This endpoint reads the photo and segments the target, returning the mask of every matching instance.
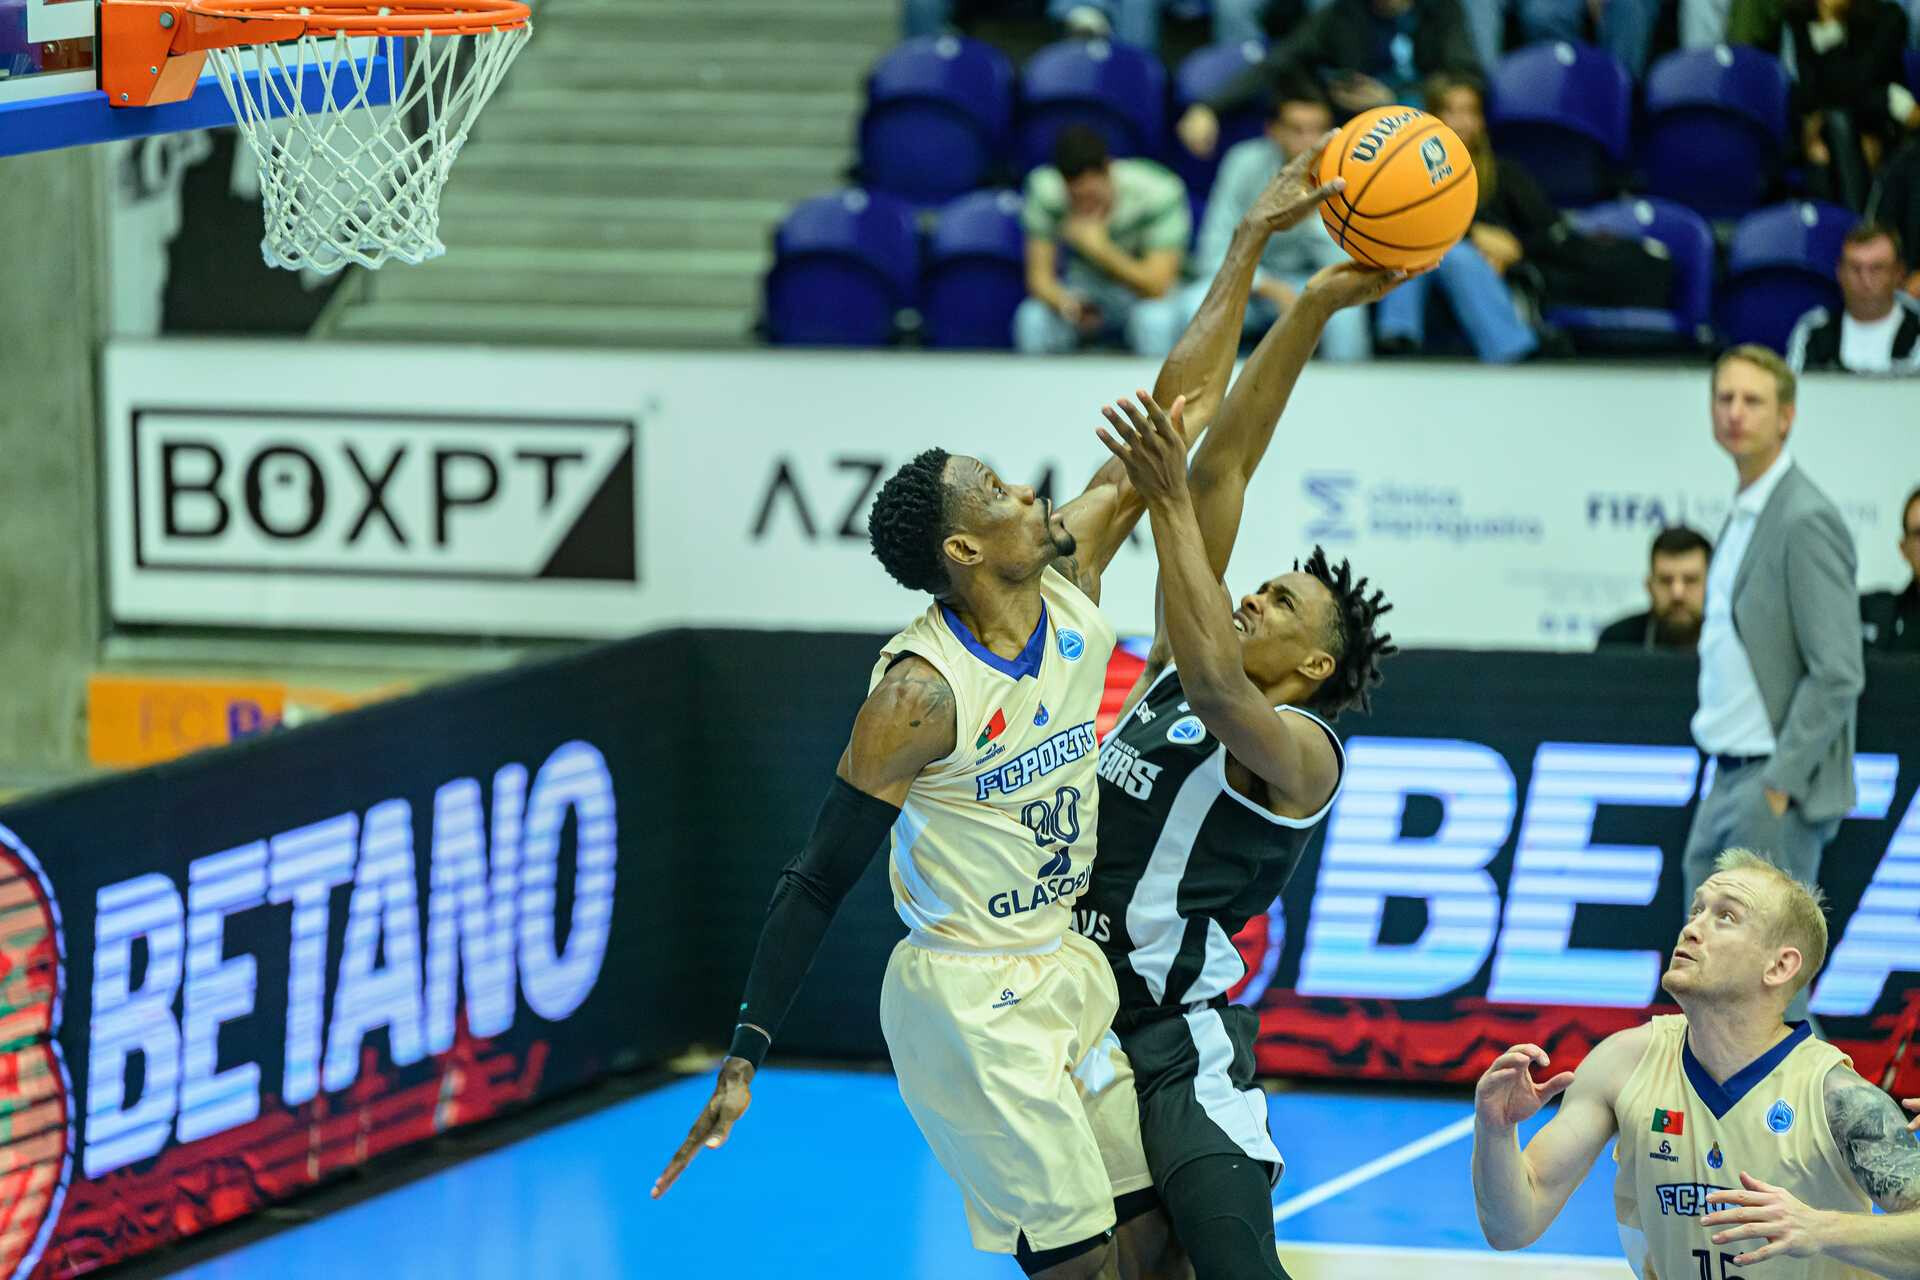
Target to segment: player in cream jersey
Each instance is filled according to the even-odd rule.
[[[1825,958],[1827,940],[1819,893],[1746,850],[1728,850],[1697,894],[1662,984],[1684,1011],[1608,1037],[1574,1070],[1537,1084],[1530,1070],[1550,1063],[1537,1045],[1515,1046],[1495,1061],[1477,1085],[1473,1179],[1482,1230],[1495,1248],[1521,1248],[1540,1236],[1616,1133],[1615,1213],[1627,1257],[1642,1280],[1847,1280],[1867,1276],[1920,1277],[1920,1149],[1893,1100],[1856,1074],[1848,1057],[1782,1016],[1792,996],[1809,982]],[[1521,1151],[1515,1128],[1564,1089],[1561,1111]]]
[[[1099,1280],[1134,1275],[1164,1253],[1169,1228],[1150,1187],[1130,1069],[1110,1026],[1118,1001],[1113,971],[1097,947],[1068,928],[1094,847],[1098,749],[1092,732],[1114,634],[1096,613],[1101,573],[1145,509],[1118,459],[1101,467],[1085,492],[1057,513],[1030,488],[1008,483],[983,461],[934,449],[915,457],[882,485],[867,524],[873,549],[894,580],[936,602],[884,649],[808,845],[782,872],[746,984],[734,1037],[710,1100],[653,1189],[660,1197],[702,1148],[720,1146],[750,1103],[749,1087],[838,903],[885,840],[895,901],[910,930],[888,961],[880,1014],[902,1095],[937,1158],[961,1188],[976,1248],[1013,1254],[1024,1272],[1051,1280]],[[1268,235],[1305,219],[1339,184],[1313,187],[1306,152],[1280,173],[1255,206],[1259,226],[1223,269],[1157,378],[1153,394],[1166,404],[1184,400],[1187,422],[1202,430],[1219,406],[1232,370],[1253,270]]]
[[[1094,722],[1116,636],[1094,602],[1051,566],[1040,575],[1041,618],[1024,649],[1010,662],[983,646],[952,607],[939,601],[884,645],[869,682],[876,689],[893,665],[910,654],[931,666],[951,689],[958,732],[953,753],[925,767],[913,780],[891,835],[890,882],[897,912],[910,930],[909,942],[932,951],[1041,953],[1058,947],[1070,925],[1072,903],[1085,888],[1093,852],[1096,821],[1098,744]]]

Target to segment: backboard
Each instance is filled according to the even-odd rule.
[[[147,108],[114,108],[99,89],[97,49],[98,7],[94,0],[0,0],[0,157],[158,134],[233,125],[234,116],[209,63],[192,94],[183,101]],[[367,57],[384,58],[396,45],[392,42],[367,41]],[[320,93],[317,79],[310,92]]]

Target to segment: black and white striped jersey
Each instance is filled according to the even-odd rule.
[[[1308,819],[1283,818],[1228,786],[1226,748],[1190,710],[1177,672],[1170,666],[1108,736],[1100,754],[1098,844],[1089,887],[1075,906],[1075,927],[1103,948],[1116,974],[1121,1009],[1188,1004],[1226,994],[1246,969],[1231,937],[1275,900],[1334,798]],[[1333,742],[1340,769],[1333,796],[1344,782],[1345,760],[1338,738],[1321,719],[1297,708],[1281,707],[1275,713],[1304,715],[1322,728]]]

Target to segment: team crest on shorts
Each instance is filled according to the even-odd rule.
[[[1061,629],[1058,634],[1058,649],[1064,659],[1077,662],[1084,652],[1084,640],[1081,634],[1071,629]]]
[[[1767,1113],[1766,1122],[1772,1132],[1783,1135],[1791,1130],[1795,1117],[1794,1110],[1786,1100],[1778,1099]]]
[[[1206,735],[1205,727],[1197,716],[1187,715],[1176,721],[1167,730],[1167,739],[1172,742],[1184,745],[1199,743]]]
[[[1446,145],[1437,135],[1429,138],[1421,145],[1419,154],[1429,173],[1430,187],[1453,175],[1454,169],[1448,159]]]

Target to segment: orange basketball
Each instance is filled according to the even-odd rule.
[[[1477,207],[1478,183],[1472,159],[1458,136],[1438,118],[1408,106],[1386,106],[1361,113],[1341,129],[1321,157],[1318,179],[1323,184],[1337,177],[1345,178],[1346,187],[1321,204],[1320,213],[1331,236],[1358,262],[1367,266],[1415,269],[1435,262],[1467,232]]]

